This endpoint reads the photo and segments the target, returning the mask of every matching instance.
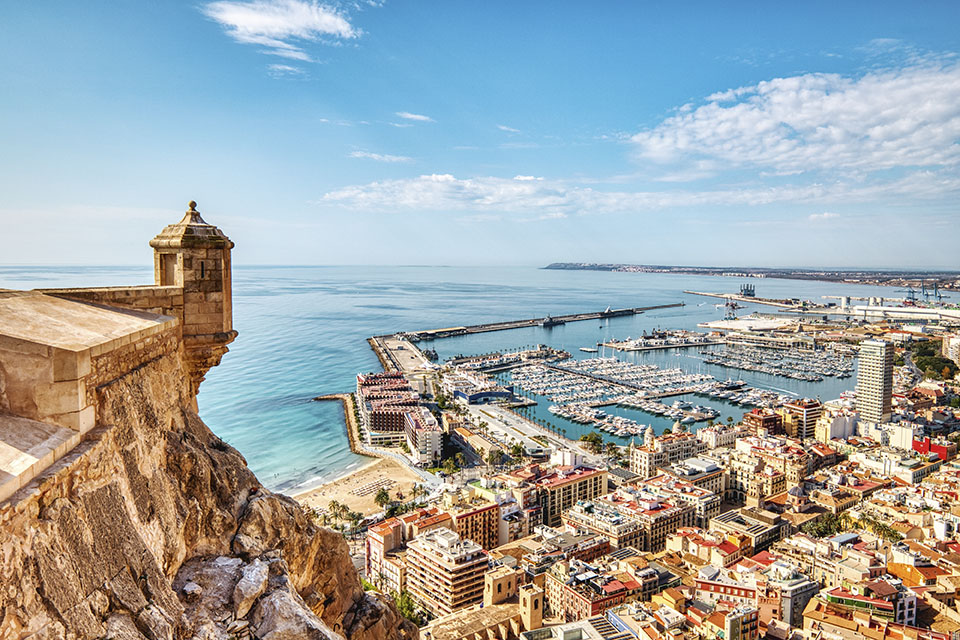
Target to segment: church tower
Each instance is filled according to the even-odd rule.
[[[541,588],[532,583],[528,583],[520,588],[520,604],[521,624],[524,631],[531,631],[542,627],[543,609],[543,599],[544,593]]]
[[[181,288],[183,297],[182,334],[186,360],[191,380],[191,388],[195,396],[207,371],[218,364],[237,334],[232,325],[232,313],[231,250],[235,245],[220,229],[205,222],[196,208],[196,202],[191,201],[182,220],[168,226],[149,243],[154,250],[155,282],[157,286]]]

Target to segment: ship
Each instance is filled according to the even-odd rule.
[[[565,324],[565,320],[552,318],[550,315],[548,315],[540,321],[539,324],[540,327],[548,328]]]
[[[610,305],[606,309],[599,314],[601,318],[619,317],[620,316],[631,315],[634,313],[632,309],[613,309]]]
[[[594,347],[582,347],[581,346],[580,351],[588,353],[597,353],[598,349]]]

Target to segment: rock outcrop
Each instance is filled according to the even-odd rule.
[[[353,640],[417,637],[417,629],[400,617],[392,602],[373,592],[363,592],[342,536],[320,527],[292,500],[264,489],[240,454],[212,433],[194,412],[194,396],[181,347],[96,388],[97,424],[76,447],[0,505],[0,640],[32,638],[38,640],[112,638],[127,640],[221,639],[254,637],[275,640],[294,638],[342,638]]]

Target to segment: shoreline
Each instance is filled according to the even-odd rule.
[[[319,484],[308,486],[303,486],[297,487],[295,492],[285,493],[290,497],[296,499],[324,488],[328,485],[341,482],[349,477],[360,473],[377,464],[382,459],[378,458],[373,458],[365,462],[354,468],[345,469],[340,472],[336,472],[334,476],[328,479],[324,479]]]
[[[359,432],[359,426],[356,421],[354,410],[354,402],[352,394],[348,393],[336,393],[317,396],[311,399],[316,402],[339,401],[342,405],[344,416],[344,422],[350,450],[352,453],[370,458],[379,459],[383,456],[371,451],[367,450],[360,441]]]
[[[423,486],[422,479],[414,472],[393,458],[373,458],[367,464],[317,486],[288,495],[306,508],[314,509],[321,513],[328,512],[330,502],[335,501],[360,514],[364,517],[382,513],[384,508],[376,504],[375,498],[378,490],[385,489],[395,500],[405,500],[411,495],[415,485]]]

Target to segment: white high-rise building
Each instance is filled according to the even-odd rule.
[[[860,344],[859,360],[856,393],[856,405],[862,421],[877,423],[888,421],[891,415],[893,380],[893,366],[894,348],[891,343],[877,340],[868,340]]]

